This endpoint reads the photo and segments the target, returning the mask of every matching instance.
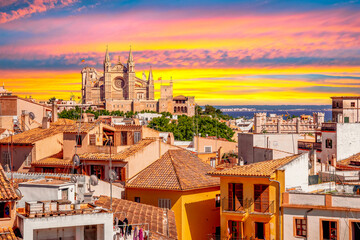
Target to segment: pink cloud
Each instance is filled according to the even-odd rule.
[[[8,22],[25,17],[29,16],[35,13],[45,12],[46,11],[50,9],[64,7],[69,5],[77,1],[78,0],[34,0],[33,3],[28,3],[30,4],[26,7],[11,11],[10,13],[2,12],[0,12],[0,24]],[[10,0],[12,1],[6,2],[8,3],[0,2],[0,6],[5,6],[10,5],[16,1]]]

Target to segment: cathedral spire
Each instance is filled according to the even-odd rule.
[[[128,63],[131,62],[133,62],[133,57],[131,47],[130,45],[129,57],[128,58]]]
[[[151,83],[153,82],[153,77],[152,68],[150,65],[150,68],[148,78],[148,82]]]
[[[108,51],[108,46],[107,44],[106,50],[105,59],[104,63],[110,62],[110,59]]]
[[[130,45],[129,58],[128,56],[127,67],[129,72],[133,72],[134,74],[135,70],[135,64],[133,58],[131,47]]]

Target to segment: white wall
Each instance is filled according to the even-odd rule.
[[[254,159],[253,147],[269,148],[286,152],[297,154],[298,152],[298,147],[297,143],[299,139],[304,139],[300,134],[258,134],[238,133],[238,145],[239,157],[241,156],[247,164],[257,162],[257,159]]]
[[[308,165],[309,160],[308,158],[308,154],[304,153],[292,161],[281,168],[279,169],[281,170],[285,170],[285,189],[289,188],[300,187],[304,190],[306,191],[307,190],[308,182]]]
[[[350,220],[360,220],[360,212],[339,211],[329,210],[323,210],[315,209],[308,213],[307,219],[308,223],[307,225],[308,235],[308,240],[316,240],[320,239],[320,219],[330,219],[339,220],[338,233],[338,240],[350,240],[349,233]],[[285,240],[293,240],[306,239],[304,238],[294,237],[294,217],[304,217],[307,211],[312,208],[305,209],[289,208],[285,207],[283,211],[283,219],[284,227],[283,225],[284,237]]]
[[[337,161],[339,161],[347,158],[355,154],[360,152],[360,123],[338,123],[337,126],[337,142],[336,140],[337,147],[337,151],[336,155],[337,157]]]
[[[23,219],[20,221],[21,225],[19,228],[22,230],[23,239],[27,240],[33,240],[34,230],[47,229],[54,228],[77,227],[92,225],[98,225],[98,233],[97,240],[105,240],[112,239],[113,229],[113,213],[92,213],[90,214],[84,214],[65,216],[55,216],[36,218],[26,218],[23,216],[18,214],[18,217]],[[84,239],[82,235],[82,237],[76,238],[76,240],[80,240]],[[77,229],[76,232],[82,231]],[[99,234],[101,232],[104,234]]]
[[[23,198],[18,202],[17,207],[23,207],[25,206],[25,202],[34,201],[60,200],[61,198],[61,189],[68,189],[68,199],[74,203],[75,203],[75,184],[71,183],[60,185],[46,185],[34,184],[20,183],[19,188],[23,196]]]

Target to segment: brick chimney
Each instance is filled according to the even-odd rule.
[[[52,111],[51,120],[52,122],[56,122],[58,119],[57,106],[53,101],[52,106]]]
[[[50,127],[50,123],[48,117],[43,117],[42,122],[42,129],[48,129]]]

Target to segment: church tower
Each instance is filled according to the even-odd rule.
[[[106,51],[104,63],[104,83],[105,99],[107,100],[111,99],[111,74],[109,73],[111,68],[111,64],[108,50],[108,46],[106,49]]]
[[[133,58],[131,47],[130,48],[129,55],[127,63],[128,77],[128,85],[127,83],[128,91],[128,98],[129,100],[133,100],[136,99],[135,92],[135,64]]]
[[[148,78],[147,95],[147,99],[150,100],[154,100],[154,82],[152,70],[151,65],[150,68]]]

